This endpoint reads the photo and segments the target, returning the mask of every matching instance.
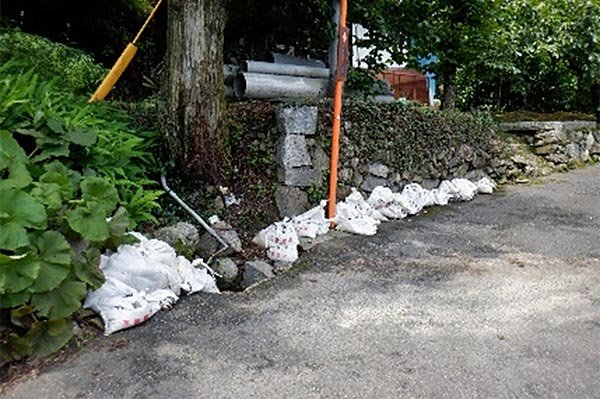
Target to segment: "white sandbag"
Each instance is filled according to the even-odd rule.
[[[424,189],[423,187],[416,183],[412,183],[404,186],[402,193],[395,196],[395,200],[403,206],[409,214],[414,215],[421,211],[424,207],[426,203],[428,190]]]
[[[161,240],[150,240],[137,232],[134,236],[141,242],[131,245],[121,245],[115,253],[102,255],[100,265],[105,277],[105,282],[98,290],[88,293],[83,307],[92,309],[100,314],[104,322],[106,335],[137,325],[148,319],[161,309],[170,307],[177,302],[181,289],[190,293],[201,291],[215,293],[219,292],[214,279],[206,270],[193,267],[205,264],[200,260],[195,261],[193,266],[185,257],[177,256],[174,249]]]
[[[293,245],[272,246],[267,249],[267,257],[274,261],[279,261],[289,263],[295,262],[298,258],[298,243]]]
[[[344,202],[351,206],[355,207],[358,212],[364,216],[368,216],[380,222],[389,220],[370,204],[366,201],[360,192],[354,188],[351,189],[351,194],[347,196]]]
[[[449,205],[447,204],[451,198],[450,194],[445,190],[441,188],[433,189],[428,191],[427,195],[425,197],[425,201],[424,206],[427,207],[436,205],[441,206]]]
[[[325,216],[325,209],[326,201],[322,201],[319,206],[313,208],[300,215],[294,217],[291,221],[299,237],[305,237],[313,239],[320,235],[326,234],[329,230],[330,222]]]
[[[477,185],[478,193],[485,194],[493,194],[493,193],[496,188],[497,187],[495,182],[489,178],[488,177],[484,177],[479,180],[480,181],[475,182],[476,187]]]
[[[381,222],[363,213],[362,213],[360,209],[353,205],[351,205],[345,202],[338,203],[336,210],[336,215],[335,219],[336,229],[342,231],[363,235],[375,235],[377,231],[377,226]]]
[[[367,201],[375,210],[385,218],[400,219],[406,217],[407,215],[406,209],[399,204],[395,199],[395,195],[389,187],[377,186],[370,195]]]
[[[253,240],[254,243],[266,249],[277,246],[288,245],[298,245],[299,242],[297,233],[292,223],[286,218],[281,222],[277,222],[262,230],[261,230]]]
[[[466,179],[462,178],[455,178],[450,181],[446,180],[440,184],[440,189],[444,190],[451,196],[452,200],[459,201],[471,201],[475,196],[478,192],[478,187],[472,182]]]

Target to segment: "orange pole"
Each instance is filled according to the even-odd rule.
[[[336,215],[336,195],[338,179],[339,147],[339,139],[341,127],[342,96],[345,77],[338,72],[342,65],[347,64],[347,60],[341,59],[341,46],[347,46],[348,38],[343,36],[348,34],[346,29],[347,13],[347,0],[340,0],[340,9],[338,51],[338,57],[337,64],[338,70],[335,75],[335,87],[334,96],[333,119],[331,151],[329,191],[328,214],[328,218],[331,219]]]

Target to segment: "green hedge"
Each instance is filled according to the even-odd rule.
[[[84,95],[91,95],[106,72],[104,68],[94,62],[92,58],[83,52],[35,35],[28,34],[13,30],[0,32],[0,63],[6,63],[12,60],[12,72],[19,72],[32,69],[44,80],[56,80],[57,86],[63,91],[71,92]]]
[[[486,158],[494,151],[494,140],[496,136],[496,124],[491,115],[483,112],[471,113],[439,111],[430,108],[398,103],[383,104],[365,100],[350,99],[345,101],[343,109],[344,133],[352,144],[355,150],[354,157],[383,163],[399,171],[416,171],[433,162],[443,175],[448,174],[452,159],[461,145],[466,144],[473,149],[476,155]],[[329,103],[321,106],[319,117],[322,137],[327,137],[331,128],[331,107]],[[345,156],[343,148],[340,156]]]

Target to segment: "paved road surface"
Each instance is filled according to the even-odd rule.
[[[498,194],[431,211],[425,215],[383,225],[377,237],[348,237],[323,244],[306,255],[294,271],[245,294],[214,296],[199,295],[183,299],[171,312],[162,314],[141,327],[107,339],[105,350],[85,350],[76,360],[57,367],[13,389],[6,398],[454,398],[600,398],[600,167],[592,167],[549,178],[544,185],[516,186]],[[118,337],[126,337],[128,346],[109,352],[106,348]]]

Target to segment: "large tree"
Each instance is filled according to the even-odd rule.
[[[216,183],[223,181],[228,170],[229,148],[227,129],[224,123],[225,109],[223,74],[223,36],[226,19],[226,0],[169,0],[167,43],[167,49],[163,87],[163,97],[162,124],[167,140],[171,159],[180,173],[189,178],[198,178]]]

